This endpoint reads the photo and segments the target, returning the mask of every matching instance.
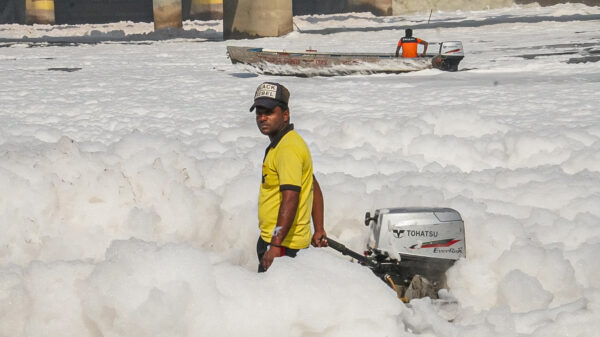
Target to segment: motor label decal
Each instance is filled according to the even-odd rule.
[[[398,238],[409,237],[426,237],[437,238],[439,234],[437,231],[425,230],[402,230],[394,229],[393,232],[394,237]]]
[[[433,248],[440,247],[449,247],[455,244],[456,243],[461,241],[462,240],[454,239],[446,239],[448,240],[443,240],[427,242],[416,244],[413,245],[408,248],[412,249]],[[438,252],[441,253],[448,252],[450,251],[444,251],[441,248]],[[434,252],[436,252],[435,249]]]

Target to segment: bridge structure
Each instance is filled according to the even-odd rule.
[[[194,19],[208,20],[223,19],[225,39],[234,38],[246,38],[283,35],[292,31],[293,24],[292,19],[293,15],[318,14],[370,11],[377,15],[392,15],[392,4],[394,0],[101,0],[0,0],[0,23],[37,24],[91,24],[123,21],[154,22],[155,29],[168,28],[181,28],[183,20]]]
[[[293,15],[324,14],[356,12],[369,12],[379,16],[400,15],[411,9],[420,10],[433,9],[450,10],[462,8],[449,8],[454,2],[439,0],[426,1],[418,0],[101,0],[0,0],[0,23],[37,24],[88,24],[124,21],[145,22],[154,22],[155,30],[166,28],[181,28],[183,20],[194,19],[206,20],[223,19],[223,39],[233,39],[281,36],[293,31]],[[554,5],[568,0],[512,0],[516,3],[526,3],[537,2],[543,5]],[[579,2],[594,6],[600,6],[600,0],[571,0],[568,2]]]

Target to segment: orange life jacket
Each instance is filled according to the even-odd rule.
[[[402,47],[402,57],[409,58],[413,58],[418,56],[417,49],[418,44],[422,42],[422,40],[418,38],[412,37],[402,37],[399,41],[398,43],[398,47]]]

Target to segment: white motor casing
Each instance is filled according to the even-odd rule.
[[[371,228],[369,248],[380,254],[385,254],[391,258],[400,260],[408,258],[432,258],[450,260],[457,260],[466,256],[464,223],[460,215],[456,210],[449,208],[383,208],[376,210],[374,217],[367,216],[366,221]]]
[[[445,41],[440,44],[439,54],[443,56],[455,56],[464,57],[464,51],[463,46],[461,41]]]

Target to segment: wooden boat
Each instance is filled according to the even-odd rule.
[[[299,52],[250,47],[227,46],[227,53],[233,64],[245,64],[255,67],[261,72],[267,74],[304,76],[329,75],[342,75],[356,73],[398,73],[422,70],[432,68],[449,71],[456,71],[459,63],[464,58],[464,53],[461,42],[457,41],[441,42],[438,53],[415,58],[409,58],[395,57],[395,54],[359,53],[343,53],[321,52],[310,50]]]

